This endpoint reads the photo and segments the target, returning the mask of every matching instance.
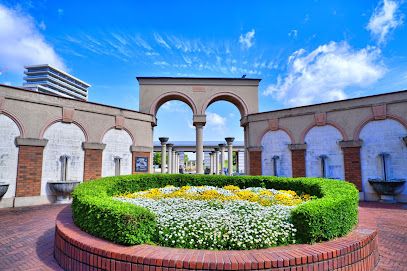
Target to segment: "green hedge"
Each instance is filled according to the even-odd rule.
[[[74,222],[78,227],[91,234],[120,244],[130,245],[148,243],[154,243],[157,239],[156,223],[154,214],[145,208],[115,200],[111,197],[121,193],[138,191],[153,188],[158,188],[168,185],[180,186],[187,185],[209,185],[221,187],[232,184],[241,188],[252,187],[261,187],[278,189],[293,190],[299,194],[306,193],[319,197],[298,206],[292,212],[292,221],[297,229],[296,241],[300,243],[312,243],[327,240],[347,234],[357,224],[358,206],[358,191],[353,184],[343,181],[315,178],[295,178],[252,176],[230,176],[204,175],[170,174],[143,174],[104,178],[80,184],[73,193],[73,201],[72,205]]]

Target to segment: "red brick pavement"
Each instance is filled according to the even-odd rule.
[[[5,209],[0,210],[0,270],[61,270],[54,260],[53,255],[54,228],[56,216],[66,205],[45,205],[45,206]],[[387,205],[376,203],[362,203],[360,209],[360,223],[371,226],[377,226],[379,231],[379,248],[381,257],[378,270],[407,271],[407,210],[401,205]]]

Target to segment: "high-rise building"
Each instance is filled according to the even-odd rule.
[[[91,85],[61,70],[46,64],[41,65],[35,65],[25,66],[26,71],[24,71],[25,74],[23,87],[35,91],[45,93],[49,93],[59,95],[65,97],[73,98],[81,100],[88,100],[88,89]]]

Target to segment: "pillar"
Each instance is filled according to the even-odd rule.
[[[167,143],[169,138],[167,137],[160,137],[159,139],[161,143],[161,173],[166,173],[166,143]]]
[[[262,175],[262,168],[261,157],[262,149],[259,145],[258,147],[251,147],[247,148],[249,164],[248,171],[249,175]]]
[[[228,175],[231,176],[232,176],[233,172],[233,152],[232,148],[233,148],[232,144],[234,140],[234,137],[226,137],[225,139],[227,143],[228,151]]]
[[[224,170],[222,169],[224,169],[225,147],[227,145],[223,144],[219,144],[220,152],[220,174],[223,175],[224,175]]]
[[[210,175],[212,175],[214,171],[214,165],[213,161],[214,163],[213,158],[213,152],[209,153],[209,158],[210,164],[209,162],[210,166]]]
[[[42,169],[43,157],[43,151],[48,141],[49,140],[44,139],[22,138],[18,137],[16,140],[16,144],[19,148],[18,157],[17,173],[16,186],[16,201],[18,200],[17,197],[23,197],[40,196],[41,192]],[[15,201],[15,205],[19,204]]]
[[[239,164],[240,160],[239,162],[239,151],[237,151],[235,152],[236,156],[236,172],[239,173],[240,173],[239,168],[240,165]]]
[[[361,167],[360,149],[362,145],[362,140],[350,140],[348,141],[340,141],[339,144],[342,149],[344,162],[345,180],[350,182],[354,184],[361,192],[362,190]]]
[[[168,173],[174,173],[173,168],[172,152],[173,144],[167,144],[168,152]]]
[[[292,173],[293,177],[305,177],[306,175],[306,165],[305,160],[306,144],[289,144],[289,146],[288,146],[291,151],[292,159]]]
[[[219,148],[215,148],[215,166],[214,164],[215,174],[218,175],[219,175]]]
[[[198,174],[202,174],[204,173],[203,168],[203,126],[205,126],[201,123],[194,123],[194,125],[196,128],[196,173]]]
[[[177,151],[173,150],[172,156],[171,158],[173,162],[172,165],[172,172],[176,173],[175,172],[176,158],[176,152]]]
[[[102,163],[103,151],[106,145],[107,144],[95,143],[85,142],[81,145],[84,151],[84,170],[83,175],[84,173],[83,179],[84,181],[96,179],[101,177],[102,171]]]
[[[176,169],[175,173],[179,173],[179,169],[180,159],[180,154],[181,153],[177,152],[176,159]]]

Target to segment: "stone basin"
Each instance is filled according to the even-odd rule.
[[[54,182],[48,182],[49,187],[52,192],[56,193],[57,196],[56,203],[62,203],[60,204],[66,203],[70,203],[71,199],[70,195],[73,191],[76,186],[81,182],[79,181],[56,181]]]
[[[4,183],[0,183],[0,199],[4,196],[8,189],[9,185],[9,184]]]
[[[377,194],[381,197],[381,201],[388,202],[395,202],[394,196],[402,192],[405,181],[404,179],[392,179],[388,180],[378,179],[368,179],[369,183],[370,183]]]

